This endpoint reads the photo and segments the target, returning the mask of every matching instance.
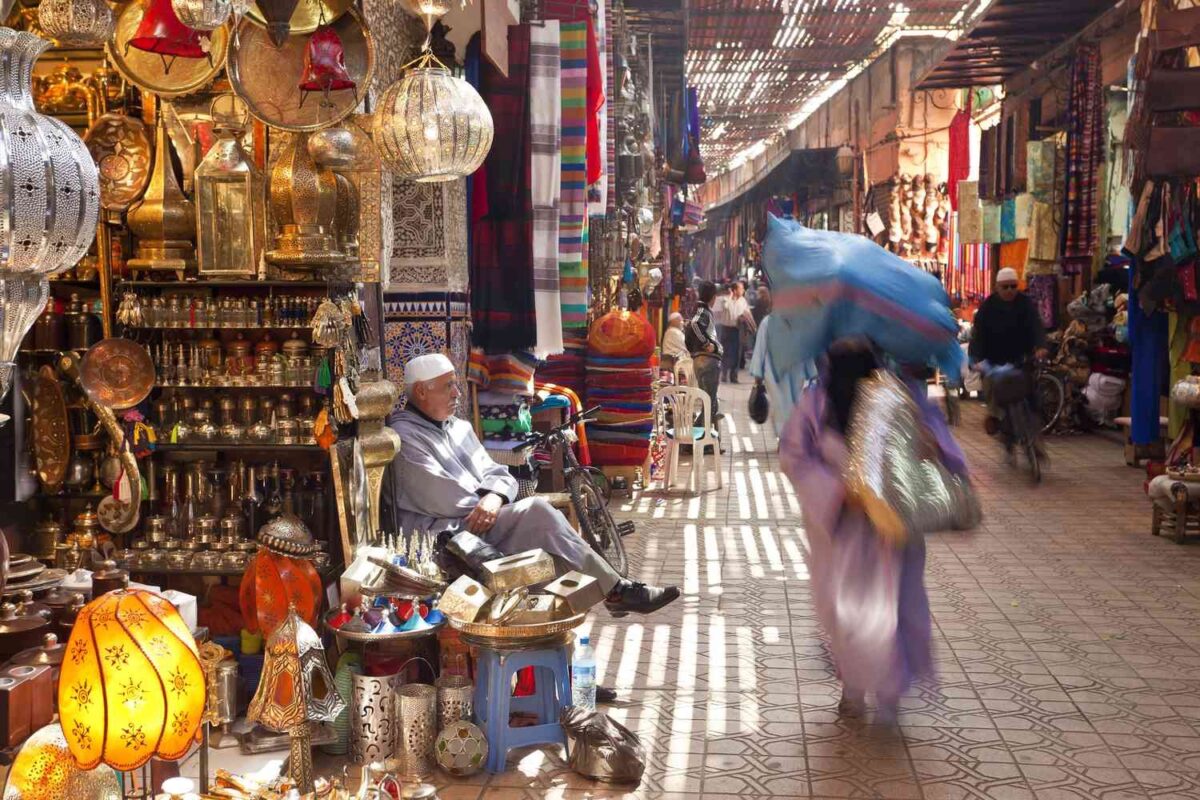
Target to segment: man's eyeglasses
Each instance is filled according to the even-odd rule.
[[[1003,284],[998,284],[996,288],[1000,291],[1016,291],[1018,287],[1016,283],[1005,283]]]

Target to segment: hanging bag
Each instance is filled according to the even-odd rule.
[[[760,425],[765,423],[768,419],[770,407],[769,401],[764,383],[757,381],[752,388],[749,397],[749,415],[754,422]]]

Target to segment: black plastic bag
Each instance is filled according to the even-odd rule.
[[[579,775],[609,783],[639,783],[645,769],[646,753],[637,735],[601,712],[569,706],[562,710],[560,720],[569,741],[569,765]]]
[[[767,421],[769,413],[769,402],[766,391],[765,386],[762,382],[756,382],[752,388],[749,398],[749,415],[756,424],[763,424]]]

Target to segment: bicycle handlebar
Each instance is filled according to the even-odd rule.
[[[564,423],[547,431],[533,434],[527,441],[527,446],[536,446],[561,435],[565,431],[575,427],[579,424],[589,422],[601,410],[601,406],[597,405],[591,408],[570,416]]]

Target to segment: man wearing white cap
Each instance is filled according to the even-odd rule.
[[[452,362],[442,354],[428,354],[411,359],[404,368],[408,406],[391,418],[391,426],[401,438],[401,449],[393,463],[394,502],[402,527],[433,532],[469,530],[507,555],[539,547],[570,568],[593,576],[608,594],[606,605],[612,614],[649,613],[666,606],[680,595],[676,587],[657,588],[624,579],[576,533],[564,516],[543,498],[535,497],[517,501],[518,486],[508,469],[492,460],[468,422],[453,416],[461,393]]]
[[[972,362],[986,363],[992,367],[1024,364],[1043,352],[1045,340],[1045,325],[1031,299],[1018,289],[1018,274],[1013,268],[1003,268],[996,274],[996,291],[984,301],[975,315],[969,352]],[[995,433],[999,427],[996,408],[990,408],[988,418],[985,423],[989,433]]]

